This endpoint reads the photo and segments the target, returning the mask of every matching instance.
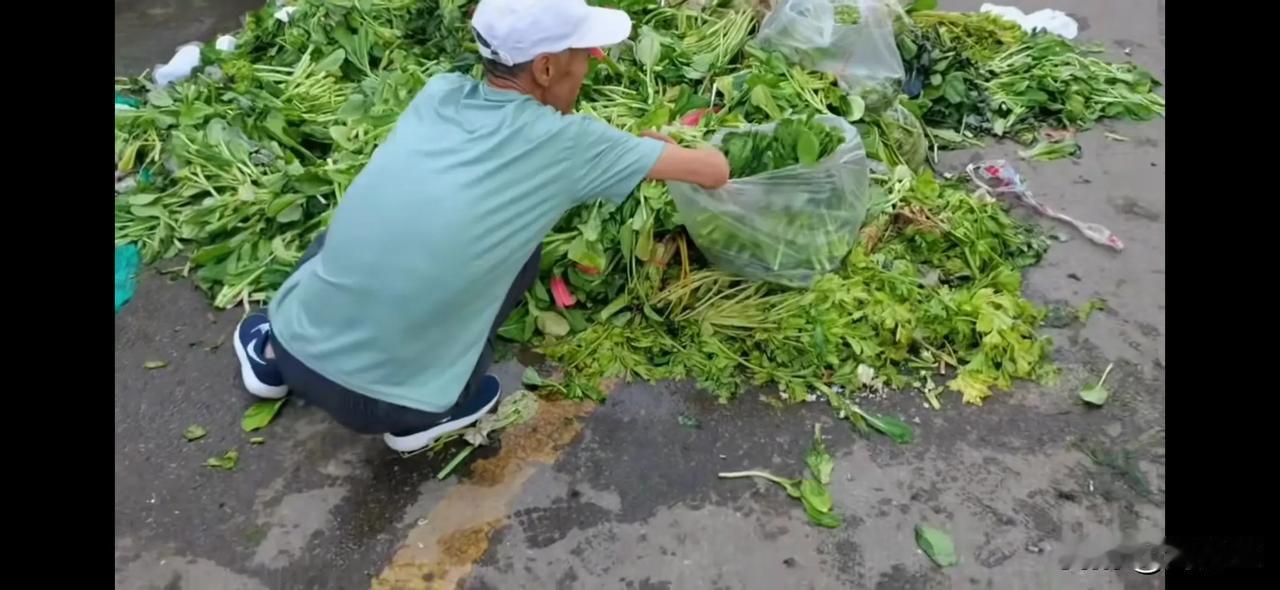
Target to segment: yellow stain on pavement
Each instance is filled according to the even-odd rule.
[[[453,589],[471,570],[473,565],[487,550],[492,532],[504,524],[511,504],[538,466],[552,463],[582,429],[581,418],[595,410],[596,404],[563,400],[549,401],[543,400],[533,418],[501,433],[501,446],[496,456],[476,461],[471,467],[470,476],[456,486],[434,507],[424,523],[412,530],[387,567],[372,582],[373,590]]]

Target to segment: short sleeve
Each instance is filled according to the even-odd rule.
[[[645,178],[656,163],[666,144],[658,140],[640,137],[627,133],[596,119],[579,115],[571,115],[570,122],[569,173],[574,179],[573,184],[577,189],[578,203],[599,198],[617,202],[624,200]]]

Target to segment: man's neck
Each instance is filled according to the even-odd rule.
[[[533,85],[523,80],[490,76],[485,76],[485,83],[491,87],[500,90],[516,92],[527,95],[536,99],[539,99],[538,95],[532,91]]]

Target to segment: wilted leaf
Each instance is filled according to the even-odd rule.
[[[948,567],[957,563],[957,558],[952,540],[948,534],[941,530],[922,523],[915,527],[916,540],[921,549],[940,567]]]
[[[188,441],[195,441],[207,435],[207,430],[201,426],[192,424],[186,428],[183,433],[184,438]]]
[[[238,462],[239,454],[237,450],[233,449],[228,451],[221,457],[208,458],[204,465],[211,468],[216,468],[226,470],[233,470],[236,466]]]
[[[163,368],[168,365],[168,361],[157,360],[153,360],[144,362],[143,367],[148,370],[153,370]]]

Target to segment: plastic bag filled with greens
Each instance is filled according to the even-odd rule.
[[[895,19],[903,14],[895,0],[782,0],[763,21],[756,39],[762,47],[779,51],[789,59],[805,67],[834,75],[845,90],[862,98],[869,112],[876,112],[890,105],[899,92],[905,75],[894,32]]]
[[[820,275],[836,269],[853,246],[866,213],[869,197],[869,172],[866,153],[857,129],[838,116],[825,115],[807,119],[786,119],[772,124],[720,131],[712,140],[725,152],[731,166],[731,181],[722,188],[708,191],[691,184],[670,183],[669,190],[678,209],[678,221],[684,225],[701,252],[717,267],[753,279],[800,287],[809,285]]]
[[[862,134],[868,155],[872,159],[885,163],[891,167],[904,164],[916,171],[922,170],[927,162],[929,146],[922,123],[915,114],[900,102],[895,101],[891,106],[876,114],[867,117],[857,125]]]

